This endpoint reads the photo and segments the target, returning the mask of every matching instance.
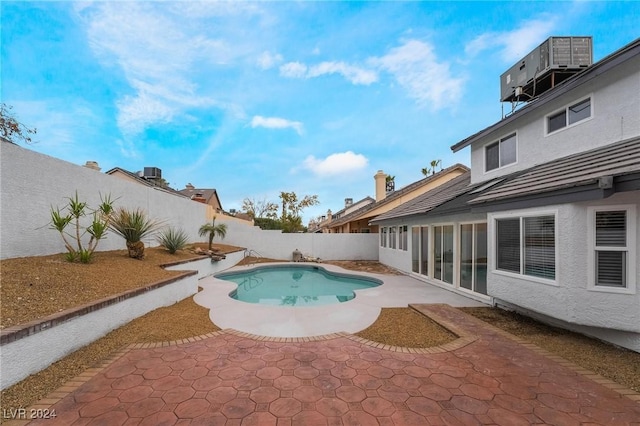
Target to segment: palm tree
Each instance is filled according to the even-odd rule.
[[[133,210],[122,208],[118,208],[114,213],[109,224],[111,230],[125,239],[130,258],[140,259],[144,259],[144,245],[142,239],[158,230],[163,222],[149,218],[145,212],[139,208]]]
[[[428,168],[422,168],[422,170],[421,171],[424,176],[428,176],[430,171],[430,169]]]
[[[436,167],[440,164],[441,166],[441,160],[433,160],[430,162],[432,174],[435,174],[436,170]],[[442,166],[441,169],[442,171]]]
[[[215,225],[215,219],[214,217],[211,224],[206,224],[202,225],[199,229],[199,236],[208,236],[208,249],[212,251],[212,244],[213,240],[216,235],[220,236],[221,240],[225,238],[227,230],[227,225],[223,224]]]

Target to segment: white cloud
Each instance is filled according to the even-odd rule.
[[[280,66],[280,74],[285,77],[294,78],[305,78],[307,71],[308,67],[300,62],[289,62]]]
[[[225,104],[199,94],[199,87],[192,79],[192,75],[203,62],[218,63],[227,63],[238,54],[233,47],[221,39],[211,38],[199,33],[197,28],[183,26],[180,14],[187,11],[157,7],[157,3],[129,2],[99,2],[75,9],[85,24],[89,44],[100,60],[108,67],[117,67],[134,92],[117,101],[118,113],[117,118],[120,129],[125,137],[132,137],[152,124],[169,122],[184,115],[189,108],[215,106],[224,108]],[[222,8],[212,8],[212,13],[226,13]]]
[[[355,153],[351,151],[345,151],[347,152],[331,154],[324,159],[318,159],[311,155],[306,158],[303,163],[303,167],[310,170],[315,174],[321,176],[331,176],[343,174],[363,169],[367,166],[368,160],[364,155]]]
[[[303,132],[303,125],[301,122],[288,120],[283,118],[273,117],[254,116],[251,121],[251,128],[262,127],[272,129],[280,129],[293,128],[300,136]]]
[[[447,62],[439,62],[430,44],[416,40],[409,40],[402,45],[392,49],[384,56],[370,59],[371,63],[392,74],[401,86],[408,91],[408,95],[422,105],[429,105],[434,109],[439,109],[458,102],[461,96],[464,79],[454,77],[451,73]]]
[[[378,79],[377,73],[374,71],[351,65],[341,62],[323,62],[310,68],[307,74],[307,78],[313,78],[328,74],[339,74],[352,83],[356,85],[369,85],[377,81]]]
[[[474,39],[465,46],[465,53],[471,57],[476,56],[483,51],[490,49],[496,48],[500,49],[500,55],[503,61],[508,62],[513,62],[518,61],[549,36],[556,25],[556,19],[552,17],[547,17],[543,19],[536,19],[523,22],[520,27],[510,31],[484,33]]]
[[[273,54],[265,50],[257,59],[257,63],[260,68],[264,70],[270,69],[282,62],[283,58],[281,54]]]
[[[299,62],[291,62],[284,64],[280,67],[280,74],[285,77],[294,78],[316,78],[324,75],[339,74],[354,85],[370,85],[378,80],[378,74],[373,70],[367,69],[342,62],[332,61],[326,61],[312,66],[308,66]]]

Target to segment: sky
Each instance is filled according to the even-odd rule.
[[[164,179],[175,189],[183,189],[189,182],[197,188],[216,188],[224,210],[241,210],[243,199],[278,202],[281,191],[318,196],[320,204],[303,211],[303,222],[344,207],[345,197],[356,201],[375,194],[374,175],[379,169],[394,177],[397,189],[423,178],[421,169],[438,159],[444,168],[459,163],[469,166],[469,148],[454,154],[449,147],[499,120],[511,105],[500,103],[500,75],[550,36],[593,36],[594,62],[640,37],[640,2],[588,1],[560,2],[418,2],[325,2],[63,1],[1,1],[1,99],[24,125],[38,130],[33,143],[26,148],[79,165],[96,160],[103,172],[118,167],[135,172],[147,167],[160,167]]]

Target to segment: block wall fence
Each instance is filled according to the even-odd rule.
[[[105,174],[98,171],[58,159],[6,142],[0,142],[0,259],[56,254],[66,252],[58,232],[49,228],[51,207],[64,207],[68,198],[78,194],[79,199],[88,203],[89,207],[97,207],[101,196],[111,195],[116,207],[143,208],[151,218],[162,220],[168,226],[180,227],[189,235],[190,241],[205,241],[203,237],[198,237],[198,229],[211,215],[206,205],[156,189]],[[279,231],[265,231],[235,219],[218,216],[215,223],[224,223],[228,225],[227,237],[222,242],[252,250],[261,256],[279,259],[291,259],[292,253],[296,248],[305,254],[327,260],[378,260],[377,234],[284,234]],[[125,249],[125,240],[109,231],[107,238],[99,242],[98,251]],[[144,240],[146,246],[157,246],[154,236]],[[217,188],[221,195],[224,201],[224,188]]]

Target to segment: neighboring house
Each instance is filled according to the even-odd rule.
[[[326,215],[321,216],[318,221],[311,221],[309,225],[309,232],[324,233],[329,233],[329,226],[333,220],[337,220],[351,213],[375,202],[374,198],[368,196],[354,203],[352,198],[346,198],[344,208],[334,213],[329,209]]]
[[[190,182],[184,187],[186,188],[179,191],[179,192],[195,201],[203,203],[209,205],[213,208],[216,213],[222,213],[223,211],[221,203],[217,193],[216,189],[211,189],[195,188]]]
[[[470,170],[465,166],[460,164],[456,164],[393,192],[386,193],[386,175],[381,170],[374,176],[376,187],[376,201],[336,219],[331,220],[327,227],[330,233],[378,233],[378,226],[369,223],[372,219],[441,185]]]
[[[640,43],[638,39],[539,96],[511,115],[454,145],[454,152],[470,146],[472,172],[370,221],[384,230],[380,236],[380,261],[429,282],[501,306],[635,350],[640,351],[640,196]]]

